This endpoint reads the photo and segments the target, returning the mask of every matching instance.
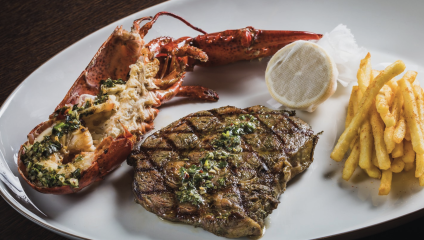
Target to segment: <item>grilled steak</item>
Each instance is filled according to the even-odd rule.
[[[293,115],[295,111],[276,111],[260,106],[243,109],[229,106],[190,114],[148,137],[128,159],[128,163],[135,168],[133,187],[136,201],[148,210],[167,220],[178,221],[200,227],[217,235],[232,238],[247,236],[261,236],[265,218],[279,205],[279,195],[284,192],[287,182],[297,174],[307,169],[313,160],[314,149],[318,139],[309,125]]]

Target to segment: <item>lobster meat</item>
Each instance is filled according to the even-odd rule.
[[[271,31],[257,30],[252,27],[209,34],[193,26],[179,16],[166,12],[160,12],[153,17],[146,17],[135,20],[130,33],[118,26],[102,45],[91,61],[75,82],[48,120],[36,126],[28,135],[28,141],[21,146],[18,156],[18,168],[23,179],[33,188],[41,193],[66,194],[77,192],[94,182],[102,179],[121,164],[131,152],[135,144],[145,133],[153,128],[153,122],[159,111],[157,107],[176,96],[187,97],[209,101],[217,101],[219,97],[215,91],[199,86],[181,86],[186,71],[192,71],[195,65],[213,66],[272,55],[281,47],[296,40],[305,40],[320,39],[321,35],[307,32],[287,31]],[[145,44],[144,37],[160,15],[167,15],[178,19],[203,34],[194,38],[186,37],[175,40],[169,37],[160,37]],[[141,26],[141,22],[148,20],[147,24]]]

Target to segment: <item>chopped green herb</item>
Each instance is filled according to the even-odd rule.
[[[60,115],[64,115],[67,109],[68,111],[69,107],[67,106],[65,106],[60,108],[54,112],[54,117],[56,117]]]
[[[226,167],[228,164],[226,161],[220,161],[218,164],[218,168],[222,169]]]
[[[86,104],[85,102],[84,108],[88,108],[92,106],[90,105],[92,105],[90,101],[86,101]]]
[[[223,178],[219,178],[218,180],[218,184],[221,186],[225,186],[225,179]]]
[[[106,102],[108,99],[108,95],[106,94],[99,93],[94,101],[94,105],[96,105]]]
[[[100,81],[100,85],[103,87],[109,88],[117,86],[115,85],[117,84],[126,84],[122,79],[114,80],[113,80],[110,78],[106,79],[108,80],[102,80]]]
[[[79,179],[81,176],[81,169],[79,168],[77,169],[71,173],[71,177],[74,178]]]
[[[251,122],[240,122],[242,123],[231,124],[231,125],[226,127],[221,135],[219,139],[215,139],[212,143],[212,145],[216,148],[222,148],[228,150],[226,151],[239,152],[241,151],[241,146],[240,148],[241,142],[241,135],[252,133],[256,128],[256,127],[255,123]]]
[[[22,156],[24,162],[31,161],[32,163],[34,158],[39,160],[46,159],[52,154],[62,149],[62,145],[57,141],[55,140],[51,140],[51,136],[45,136],[43,140],[40,142],[35,142],[33,146],[29,149],[25,147],[25,152]]]
[[[191,187],[189,188],[185,187],[181,187],[179,191],[176,191],[176,196],[180,203],[188,202],[193,204],[197,206],[203,203],[204,200],[196,189]]]
[[[75,111],[69,110],[65,117],[65,121],[57,124],[53,127],[52,136],[56,136],[60,139],[63,135],[71,132],[75,130],[80,128],[81,123],[79,120],[79,116],[77,112]]]

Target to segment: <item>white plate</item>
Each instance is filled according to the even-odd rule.
[[[26,141],[26,134],[37,124],[45,120],[62,98],[97,50],[118,24],[129,30],[133,20],[140,17],[153,15],[160,11],[169,11],[179,15],[208,32],[213,32],[250,26],[260,29],[302,30],[324,33],[342,22],[351,29],[360,45],[364,46],[372,53],[372,64],[391,62],[398,59],[403,59],[408,68],[422,72],[424,49],[421,44],[424,34],[422,30],[424,2],[380,1],[262,1],[190,1],[166,2],[127,17],[92,34],[66,49],[39,68],[22,83],[5,102],[0,111],[0,173],[0,177],[4,179],[6,163],[14,175],[19,176],[16,167],[16,156],[19,146]],[[380,223],[424,208],[424,192],[410,173],[394,175],[392,191],[389,196],[377,196],[379,181],[368,178],[358,169],[349,183],[341,180],[342,163],[336,163],[329,158],[330,152],[343,128],[350,89],[339,86],[337,92],[312,114],[297,112],[299,116],[311,125],[316,132],[324,130],[315,152],[315,161],[308,170],[293,181],[280,199],[281,204],[268,218],[267,231],[262,239],[311,239],[337,234]],[[43,195],[23,184],[23,189],[28,197],[17,189],[13,191],[0,181],[1,195],[18,211],[36,223],[65,235],[75,237],[101,239],[219,239],[215,235],[189,225],[175,224],[163,221],[134,202],[131,189],[132,169],[124,162],[122,167],[100,182],[80,193],[66,196]],[[199,84],[217,91],[221,98],[217,103],[197,103],[175,98],[172,102],[160,107],[161,112],[155,122],[157,130],[192,112],[228,105],[243,107],[260,104],[268,106],[267,101],[271,99],[264,82],[264,72],[267,62],[263,61],[242,62],[214,68],[197,68],[195,72],[187,74],[185,85]],[[186,35],[197,36],[195,32],[176,20],[168,17],[161,17],[147,36],[146,41],[162,35],[177,37]],[[408,181],[404,186],[400,181]]]

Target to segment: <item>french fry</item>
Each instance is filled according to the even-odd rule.
[[[387,103],[390,106],[388,107],[392,106],[392,105],[394,101],[395,93],[397,93],[393,91],[391,87],[387,84],[385,85],[388,86],[388,89],[386,89],[385,94],[386,99]],[[392,80],[387,83],[391,83],[393,79]]]
[[[405,135],[404,139],[408,141],[411,141],[411,135],[410,130],[407,124],[406,124],[405,131]],[[406,123],[406,119],[405,122]]]
[[[413,163],[405,163],[404,171],[408,171],[412,170],[415,166],[415,162],[411,162]]]
[[[419,85],[415,85],[413,86],[414,94],[416,99],[417,107],[419,118],[420,121],[419,121],[422,133],[423,131],[424,133],[424,98],[422,89]],[[419,81],[414,81],[417,82]]]
[[[390,190],[391,190],[392,172],[391,170],[383,170],[382,173],[381,181],[379,189],[379,195],[385,195],[389,194]]]
[[[392,79],[388,82],[387,81],[387,85],[391,88],[393,93],[395,94],[397,90],[398,86],[397,81],[398,80],[394,78]]]
[[[349,125],[354,116],[355,112],[355,110],[357,111],[358,100],[357,97],[358,96],[357,91],[359,90],[358,86],[353,86],[349,102],[348,107],[346,119],[345,123],[345,127],[346,129]]]
[[[420,176],[419,179],[419,184],[420,186],[424,186],[424,174]]]
[[[344,167],[342,175],[342,178],[347,181],[350,179],[353,173],[357,167],[359,162],[359,156],[360,152],[359,141],[355,141],[355,143],[350,155],[346,161]]]
[[[371,75],[371,79],[372,77],[371,81],[372,81],[382,72],[379,70],[374,70],[373,68]]]
[[[362,123],[366,117],[373,102],[380,89],[384,86],[385,83],[391,79],[405,70],[405,65],[400,59],[389,66],[383,71],[371,82],[369,86],[366,90],[359,106],[358,111],[353,118],[351,122],[348,127],[344,130],[330,156],[333,160],[337,161],[341,161],[349,147],[350,142],[352,141],[356,134]]]
[[[391,165],[391,169],[390,170],[395,173],[399,173],[404,169],[405,165],[405,164],[402,159],[403,158],[394,158]]]
[[[393,139],[393,135],[395,128],[395,126],[390,126],[392,127],[386,127],[384,131],[384,141],[386,145],[387,151],[390,154],[393,150],[394,149],[396,144]]]
[[[394,90],[395,94],[394,100],[392,105],[392,109],[391,112],[397,123],[399,121],[403,104],[403,98],[402,91],[397,86],[397,81],[396,83],[396,90]],[[391,81],[390,81],[391,83],[394,79]]]
[[[391,89],[388,85],[384,85],[380,90],[376,97],[376,104],[377,110],[384,122],[387,128],[395,125],[396,121],[394,117],[390,111],[390,102],[393,94]]]
[[[380,169],[385,170],[386,170],[390,168],[391,164],[390,158],[384,141],[384,123],[381,119],[375,107],[371,107],[371,120],[370,122],[372,126],[372,130],[374,139],[374,143],[379,166]]]
[[[358,104],[354,105],[354,112],[356,115],[357,111],[358,113],[359,105],[363,96],[363,94],[359,88],[358,87],[357,96],[357,103]]]
[[[402,159],[405,163],[409,163],[414,162],[416,153],[415,152],[413,149],[413,146],[411,142],[409,141],[404,141],[404,145],[403,149],[404,153],[402,157]]]
[[[368,170],[373,166],[371,158],[372,158],[373,145],[373,141],[372,129],[368,118],[362,124],[360,131],[360,151],[359,164],[362,169]],[[358,82],[361,92],[361,93],[365,93],[366,89],[369,87],[370,82],[374,80],[372,73],[370,58],[370,54],[368,53],[365,58],[361,62],[360,67],[357,74]],[[379,172],[374,169],[366,172],[371,176],[378,177]]]
[[[393,141],[396,143],[400,143],[405,138],[406,132],[406,122],[403,115],[403,112],[401,112],[399,118],[395,127],[395,129],[393,135]]]
[[[359,137],[360,136],[356,135],[350,144],[349,148],[350,146],[350,150],[352,150],[354,146],[354,145],[358,139]]]
[[[413,71],[407,71],[405,74],[409,72],[409,74],[410,74],[408,78],[406,78],[406,79],[411,85],[415,83],[416,75],[417,77],[417,72]],[[398,83],[399,85],[399,81],[398,79]]]
[[[357,76],[359,88],[362,94],[364,94],[370,83],[372,77],[371,60],[371,56],[369,52],[365,57],[365,58],[361,60],[359,70],[358,68]]]
[[[366,173],[367,171],[368,176],[372,178],[379,179],[381,178],[381,173],[380,168],[379,170],[376,166],[372,165],[371,166],[369,169],[365,169]]]
[[[402,140],[400,143],[396,143],[395,147],[392,152],[391,154],[393,158],[395,158],[402,157],[404,154],[404,144]]]
[[[362,98],[362,94],[358,86],[353,86],[351,96],[349,103],[350,105],[352,102],[352,107],[351,111],[353,115],[352,116],[353,119],[354,113],[355,115],[358,110],[358,107],[360,99]],[[359,136],[357,134],[350,144],[350,149],[352,150],[356,141]],[[345,129],[346,127],[346,126],[348,118],[347,117],[345,124]],[[349,124],[351,120],[351,119],[350,119]]]
[[[407,126],[409,128],[411,135],[411,139],[414,151],[420,154],[424,154],[424,138],[422,130],[421,132],[421,127],[419,123],[420,121],[419,117],[416,103],[415,98],[411,84],[408,80],[416,77],[417,73],[413,71],[407,71],[401,80],[397,81],[402,91],[404,99],[404,113]]]
[[[373,143],[374,141],[372,132],[372,128],[370,123],[369,120],[365,120],[361,128],[359,141],[360,143],[360,147],[359,166],[363,169],[367,169],[371,168],[372,164],[372,159]]]
[[[372,153],[372,162],[375,167],[379,168],[378,160],[376,155],[376,151],[374,147]]]
[[[424,154],[416,154],[416,166],[415,177],[417,177],[417,178],[422,176],[424,172]]]

